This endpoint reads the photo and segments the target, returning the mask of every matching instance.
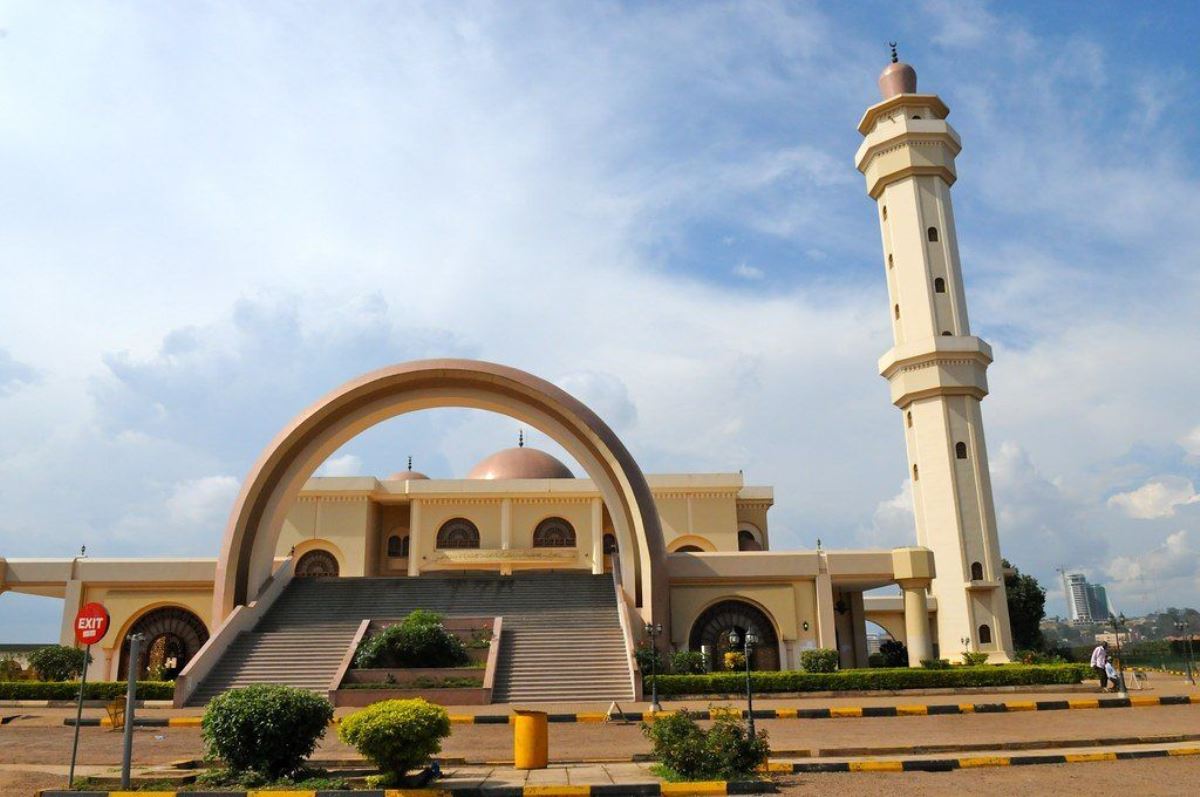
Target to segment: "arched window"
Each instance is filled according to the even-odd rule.
[[[615,535],[607,532],[603,537],[603,553],[606,555],[614,555],[619,553],[619,546],[618,541]]]
[[[979,626],[978,633],[978,638],[981,645],[992,643],[992,636],[990,626],[985,624]]]
[[[919,480],[919,472],[917,464],[914,463],[912,467],[912,475],[913,481]]]
[[[685,552],[686,553],[694,553],[703,552],[703,549],[698,546],[694,545],[684,545],[674,550],[673,553]]]
[[[983,565],[977,561],[971,564],[971,579],[976,581],[983,580]]]
[[[941,334],[943,336],[952,336],[951,332],[947,330],[943,330]]]
[[[688,649],[696,651],[707,649],[709,653],[708,666],[719,671],[724,669],[724,654],[732,649],[729,638],[732,631],[743,640],[747,632],[754,634],[758,640],[752,651],[751,668],[755,670],[777,670],[779,666],[778,640],[773,622],[767,614],[756,606],[740,600],[731,599],[721,601],[705,610],[694,623],[689,634]]]
[[[746,529],[742,529],[738,531],[738,547],[739,551],[761,551],[762,547],[761,543],[753,532]]]
[[[403,558],[409,555],[409,535],[391,535],[388,540],[387,545],[387,555],[390,557],[398,557]]]
[[[894,311],[895,319],[899,320],[900,318],[900,308],[898,304],[897,303],[894,307]]]
[[[882,206],[882,217],[884,221],[886,221],[888,217],[887,205],[883,205],[885,206]]]
[[[455,518],[444,523],[439,529],[436,539],[436,547],[440,549],[478,549],[480,545],[480,536],[477,527],[470,521],[464,518]]]
[[[173,680],[208,639],[209,635],[204,623],[192,612],[179,607],[162,607],[146,612],[130,628],[121,644],[118,666],[118,677],[123,680],[128,677],[130,644],[129,637],[135,634],[142,634],[143,640],[140,649],[137,671],[139,680],[152,675],[158,680]]]
[[[912,428],[913,422],[912,412],[908,411],[906,415],[907,428]]]
[[[965,442],[958,442],[955,446],[956,458],[961,459],[967,459],[967,448]]]
[[[541,521],[535,529],[533,537],[533,548],[568,548],[576,546],[576,534],[570,523],[561,518],[553,517]]]
[[[339,575],[339,567],[336,557],[327,550],[315,549],[307,552],[300,557],[295,566],[294,573],[295,577],[304,578],[318,578],[335,577]]]
[[[888,254],[887,259],[888,267],[889,269],[893,267],[894,263],[892,254]]]
[[[936,277],[934,283],[934,289],[936,293],[945,293],[945,280],[941,277]]]
[[[927,238],[929,242],[936,242],[939,240],[938,231],[936,227],[929,227],[927,231]]]

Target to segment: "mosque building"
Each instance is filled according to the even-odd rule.
[[[757,669],[797,669],[805,649],[834,648],[843,667],[867,666],[867,622],[875,623],[907,646],[910,667],[932,657],[956,658],[965,650],[983,652],[995,663],[1010,660],[1012,645],[981,413],[992,349],[970,331],[950,195],[960,140],[938,95],[917,93],[916,73],[894,57],[878,80],[883,100],[867,109],[858,128],[864,139],[855,160],[879,215],[894,344],[878,362],[904,427],[918,544],[893,550],[776,550],[771,539],[772,487],[746,484],[739,473],[645,474],[612,430],[583,404],[549,382],[512,368],[470,360],[427,360],[387,367],[348,382],[294,419],[266,448],[241,487],[217,558],[0,559],[0,590],[64,598],[60,641],[72,645],[74,615],[83,604],[100,601],[112,615],[112,629],[95,651],[88,679],[122,679],[132,665],[176,680],[176,703],[200,702],[232,686],[264,680],[326,690],[370,621],[425,607],[450,616],[502,616],[495,700],[629,699],[640,694],[635,647],[650,641],[662,650],[704,650],[711,668],[721,668],[731,631],[757,638],[751,661]],[[508,415],[554,439],[575,459],[583,473],[522,441],[479,462],[464,478],[432,478],[409,468],[385,477],[313,477],[316,467],[353,437],[389,417],[433,407],[470,407]],[[136,632],[146,641],[138,662],[130,662],[128,637]],[[864,595],[893,584],[899,595]]]

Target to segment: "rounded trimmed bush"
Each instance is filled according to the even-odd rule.
[[[838,669],[839,657],[837,650],[822,648],[801,651],[801,665],[806,672],[815,673],[832,673]]]
[[[209,756],[220,758],[234,771],[253,771],[271,780],[295,773],[315,748],[333,717],[333,708],[329,701],[309,691],[281,685],[260,684],[228,691],[211,700],[201,722],[203,740]]]
[[[396,782],[408,771],[426,764],[430,757],[441,750],[441,740],[450,735],[451,729],[449,716],[445,708],[419,699],[410,699],[381,701],[346,717],[339,723],[338,734],[342,741],[354,747],[363,755],[377,765],[389,781]]]
[[[701,651],[675,651],[671,657],[671,671],[676,674],[703,674],[708,672],[708,663],[706,655]]]

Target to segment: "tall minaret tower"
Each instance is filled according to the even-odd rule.
[[[963,650],[988,652],[990,661],[1008,661],[1012,644],[980,404],[987,392],[986,369],[993,359],[990,345],[970,332],[949,188],[956,181],[955,158],[962,148],[958,134],[945,120],[950,110],[936,94],[918,94],[915,69],[898,61],[893,44],[892,62],[878,78],[883,101],[867,109],[857,129],[866,138],[856,154],[856,167],[865,175],[868,194],[876,201],[881,232],[894,345],[879,361],[880,374],[890,382],[892,402],[900,408],[905,432],[918,544],[934,551],[936,573],[930,590],[936,599],[939,656],[956,660]]]

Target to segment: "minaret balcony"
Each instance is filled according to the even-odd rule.
[[[916,399],[937,395],[969,395],[981,400],[988,392],[986,369],[993,360],[991,346],[976,336],[936,336],[909,342],[894,347],[879,360],[880,375],[889,380],[892,402],[902,408]]]

